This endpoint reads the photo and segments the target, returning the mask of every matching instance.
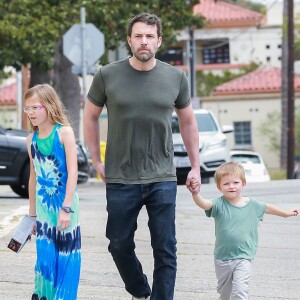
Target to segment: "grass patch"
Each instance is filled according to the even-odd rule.
[[[287,174],[285,169],[268,169],[271,179],[272,180],[285,180],[287,178]]]

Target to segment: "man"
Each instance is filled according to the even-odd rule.
[[[106,235],[110,242],[108,248],[113,258],[127,290],[136,299],[148,299],[157,300],[173,300],[176,274],[176,257],[175,212],[177,186],[176,181],[176,172],[173,162],[173,150],[171,126],[174,107],[178,115],[181,132],[192,166],[187,178],[187,187],[194,193],[200,190],[200,172],[198,130],[189,95],[187,79],[183,72],[156,59],[155,55],[162,42],[161,31],[161,21],[156,15],[141,13],[129,21],[127,40],[132,52],[132,57],[102,67],[95,75],[92,85],[89,91],[84,113],[84,127],[85,137],[97,172],[106,183],[107,207],[108,215]],[[137,228],[137,219],[140,211],[145,204],[149,218],[149,227],[154,260],[153,284],[151,289],[135,252],[134,234]],[[100,159],[99,138],[99,117],[105,104],[108,114],[108,132],[105,168]],[[191,184],[191,178],[199,179],[199,184],[195,188]]]

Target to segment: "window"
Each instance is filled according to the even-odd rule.
[[[199,132],[218,132],[218,129],[217,124],[216,124],[214,119],[210,113],[201,113],[199,114],[195,114],[196,119],[198,127]],[[177,116],[172,116],[172,133],[180,133],[179,126],[179,122]]]
[[[159,52],[157,53],[156,57],[160,60],[164,62],[166,62],[172,65],[183,65],[183,49],[181,48],[170,48],[165,51]]]
[[[215,64],[230,63],[229,52],[229,44],[224,44],[219,46],[215,45],[207,46],[203,48],[203,64]]]
[[[252,145],[251,132],[251,122],[247,121],[245,122],[234,122],[234,133],[235,145],[238,146],[248,147]]]
[[[238,162],[242,163],[246,163],[250,161],[251,162],[255,164],[260,164],[261,162],[258,156],[257,155],[245,154],[235,154],[231,156],[231,159]]]

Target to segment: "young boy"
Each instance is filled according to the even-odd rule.
[[[241,196],[241,192],[245,188],[246,184],[245,174],[242,165],[236,162],[227,162],[218,167],[215,173],[215,179],[217,187],[223,196],[215,199],[209,200],[203,198],[198,194],[193,194],[193,199],[198,206],[205,210],[206,216],[215,218],[215,232],[216,238],[214,254],[215,260],[215,270],[218,283],[217,290],[222,300],[248,299],[248,293],[251,270],[251,262],[255,257],[258,241],[258,222],[262,221],[264,213],[283,217],[298,216],[298,210],[283,210],[271,204],[260,202],[252,198]],[[194,180],[192,184],[196,186],[198,182]]]

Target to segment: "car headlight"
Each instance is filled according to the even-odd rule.
[[[186,148],[185,148],[184,144],[174,144],[174,146],[173,144],[174,152],[186,152]]]
[[[223,140],[212,141],[207,143],[206,148],[206,150],[210,150],[218,148],[224,148],[226,145],[226,139],[221,139]]]

